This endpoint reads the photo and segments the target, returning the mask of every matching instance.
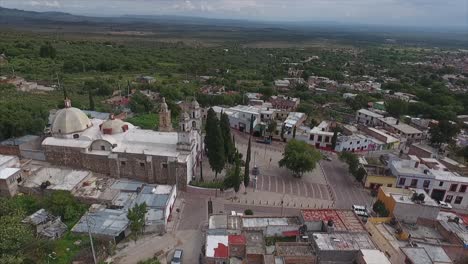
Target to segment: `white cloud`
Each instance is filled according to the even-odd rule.
[[[59,2],[57,1],[29,1],[29,4],[34,7],[44,7],[59,8],[61,6]]]

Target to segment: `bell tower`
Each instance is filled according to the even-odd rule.
[[[164,132],[169,132],[173,131],[171,119],[171,112],[168,108],[167,104],[164,97],[163,97],[160,105],[159,116],[159,131]]]

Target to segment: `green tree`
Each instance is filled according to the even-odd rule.
[[[283,154],[283,158],[279,162],[279,167],[285,167],[292,171],[295,177],[301,177],[305,172],[312,171],[316,167],[316,163],[321,159],[321,154],[314,148],[309,145],[305,142],[296,140],[292,139],[294,140],[289,141],[287,145]]]
[[[365,169],[364,169],[361,165],[353,175],[356,179],[358,182],[362,182],[362,181],[367,173]]]
[[[107,81],[101,78],[93,78],[95,79],[87,80],[84,83],[84,89],[87,91],[93,91],[95,95],[102,96],[108,96],[112,95],[113,91],[112,87],[109,83],[109,81]]]
[[[93,93],[90,89],[88,92],[89,102],[89,109],[94,111],[95,109],[95,105],[93,96],[92,92]]]
[[[244,186],[247,188],[249,186],[250,182],[250,170],[251,152],[251,137],[249,137],[248,145],[247,150],[245,163],[244,170],[244,177],[243,182],[244,180]]]
[[[138,91],[133,94],[133,95],[130,100],[129,106],[133,113],[146,113],[150,112],[154,109],[154,105],[149,98],[145,95]]]
[[[390,99],[392,100],[388,100],[385,104],[385,108],[388,113],[392,116],[398,119],[399,118],[403,115],[407,114],[408,112],[408,103],[402,100],[396,99]]]
[[[23,259],[25,258],[25,253],[24,251],[27,245],[35,240],[34,238],[33,231],[30,227],[21,223],[22,219],[26,216],[24,209],[16,205],[16,201],[13,197],[12,199],[0,198],[0,226],[2,227],[0,230],[0,263],[23,263]]]
[[[439,146],[444,143],[446,143],[450,144],[454,142],[454,138],[457,136],[460,131],[460,130],[459,126],[455,123],[448,120],[440,120],[437,126],[435,126],[431,127],[429,131],[431,144],[435,146]]]
[[[224,187],[227,188],[234,188],[236,194],[239,190],[242,183],[242,178],[240,166],[240,159],[238,153],[236,153],[235,158],[234,165],[235,163],[234,167],[230,168],[226,174],[226,177],[224,181]]]
[[[213,109],[209,108],[207,115],[207,118],[205,130],[206,130],[205,143],[207,150],[207,154],[210,166],[215,173],[215,177],[217,180],[217,175],[223,170],[225,163],[225,157],[224,142],[223,137],[219,123],[220,123]]]
[[[141,234],[143,233],[145,224],[145,216],[147,212],[147,207],[146,203],[141,203],[143,204],[137,204],[132,208],[130,208],[127,214],[127,217],[130,222],[130,229],[132,233],[131,234],[132,239],[136,241]]]
[[[267,131],[268,132],[271,137],[276,130],[277,128],[277,122],[275,120],[271,120],[268,124]]]
[[[359,167],[359,161],[358,157],[354,153],[348,152],[341,152],[339,157],[340,159],[348,164],[348,169],[351,174],[354,175],[357,171]]]
[[[71,193],[67,191],[55,191],[48,195],[45,199],[44,203],[47,210],[48,210],[55,215],[60,216],[62,220],[68,223],[74,224],[87,210],[87,206],[77,201],[75,197]]]
[[[338,137],[338,131],[335,130],[331,140],[332,146],[333,151],[335,149]]]
[[[381,217],[387,217],[389,216],[389,212],[382,201],[378,200],[374,203],[373,208],[374,212],[375,212]]]
[[[233,163],[235,158],[236,153],[235,146],[232,140],[230,128],[229,118],[227,114],[222,112],[220,120],[220,127],[223,138],[226,161],[230,163]]]
[[[39,53],[40,57],[45,58],[50,58],[54,59],[56,56],[56,49],[50,44],[52,43],[47,42],[47,43],[41,46],[40,49]]]

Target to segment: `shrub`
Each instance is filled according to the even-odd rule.
[[[244,211],[244,215],[253,215],[254,214],[252,210],[251,209],[247,209]]]

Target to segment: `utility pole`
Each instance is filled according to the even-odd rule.
[[[97,264],[97,261],[94,247],[93,242],[92,236],[91,234],[89,221],[89,217],[90,216],[86,215],[86,222],[88,229],[88,233],[90,241],[92,252],[93,256],[94,264]]]

